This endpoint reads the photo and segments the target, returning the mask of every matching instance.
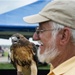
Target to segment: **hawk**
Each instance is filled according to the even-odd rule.
[[[15,65],[17,70],[17,75],[37,75],[37,46],[36,48],[35,44],[31,43],[28,39],[21,34],[17,33],[15,34],[14,34],[11,36],[12,44],[10,48],[11,55],[11,59]]]

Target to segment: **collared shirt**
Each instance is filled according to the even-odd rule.
[[[57,67],[51,71],[50,72],[48,75],[75,75],[75,56],[66,61],[61,64]]]

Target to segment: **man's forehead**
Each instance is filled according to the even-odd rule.
[[[53,22],[45,21],[47,22],[43,22],[39,23],[39,27],[38,25],[37,29],[40,28],[47,28],[51,27],[52,23]]]

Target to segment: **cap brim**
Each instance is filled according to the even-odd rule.
[[[37,15],[28,16],[23,18],[23,19],[25,22],[34,24],[37,23],[48,21],[49,19],[45,17],[40,15],[41,14],[35,14]]]

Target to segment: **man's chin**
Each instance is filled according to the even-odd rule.
[[[37,53],[39,61],[42,63],[49,61],[47,55],[46,56],[45,51],[41,53],[41,48],[39,47],[38,51],[38,55]]]
[[[45,62],[44,51],[42,54],[41,52],[41,48],[39,46],[38,50],[37,54],[38,53],[37,55],[40,62],[43,63]]]
[[[49,63],[56,58],[59,53],[57,49],[51,49],[47,50],[49,49],[44,50],[44,51],[41,55],[41,52],[40,54],[41,48],[38,49],[38,55],[37,53],[39,61],[43,63],[45,63],[43,62]],[[46,51],[47,51],[47,52],[46,53]],[[49,52],[48,53],[48,51],[49,51]]]

